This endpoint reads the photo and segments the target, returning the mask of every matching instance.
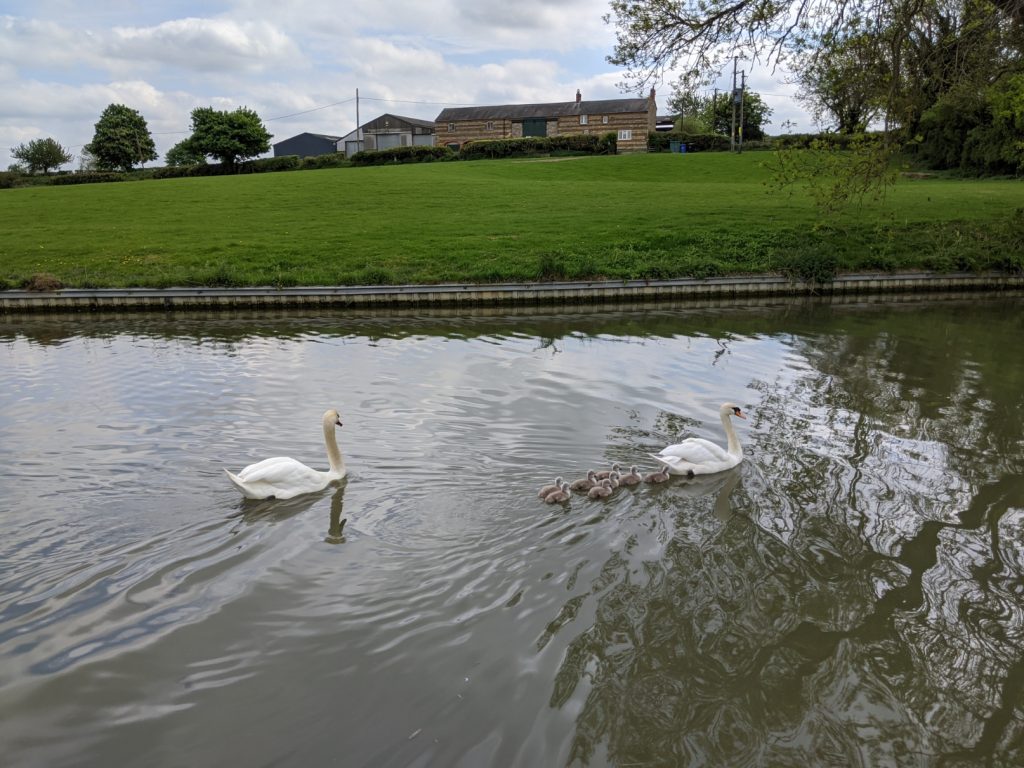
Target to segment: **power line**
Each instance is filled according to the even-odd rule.
[[[347,99],[321,106],[315,107],[310,109],[289,114],[265,119],[266,122],[285,119],[321,110],[355,101],[355,96]]]

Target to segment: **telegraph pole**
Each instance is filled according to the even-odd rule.
[[[356,101],[357,141],[357,151],[363,151],[362,142],[359,106],[359,89],[356,87]]]
[[[743,130],[744,108],[745,84],[745,70],[741,75],[740,101],[739,118],[739,131],[738,150],[741,154],[743,145]]]
[[[732,84],[731,99],[730,99],[732,106],[730,136],[730,151],[735,151],[736,127],[736,101],[735,97],[736,91],[736,86],[737,64],[738,57],[734,56],[734,67]]]

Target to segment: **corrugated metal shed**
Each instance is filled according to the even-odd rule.
[[[449,108],[443,109],[434,121],[437,123],[474,120],[552,118],[584,114],[589,115],[628,113],[647,113],[649,103],[647,97],[626,99],[598,100],[541,104],[526,104]]]

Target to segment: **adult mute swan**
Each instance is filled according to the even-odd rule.
[[[328,471],[315,470],[290,457],[279,457],[269,458],[246,467],[236,475],[225,469],[227,476],[246,498],[257,499],[275,498],[280,499],[289,499],[299,495],[322,490],[329,484],[344,477],[347,470],[335,437],[335,427],[342,427],[342,422],[337,410],[331,409],[324,413],[322,420],[323,433],[330,467]]]
[[[732,403],[724,403],[719,410],[722,422],[728,441],[728,447],[724,449],[715,443],[699,438],[690,438],[680,443],[667,446],[658,454],[648,454],[663,465],[672,474],[690,476],[717,473],[731,468],[739,464],[743,457],[742,448],[729,417],[746,418],[739,407]]]

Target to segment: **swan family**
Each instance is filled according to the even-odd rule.
[[[717,473],[733,468],[741,462],[743,457],[742,447],[732,424],[732,417],[747,419],[739,406],[728,402],[721,405],[719,412],[727,440],[726,448],[701,438],[691,438],[664,448],[658,453],[649,455],[661,464],[661,469],[642,477],[636,464],[623,474],[621,466],[617,461],[607,470],[588,470],[587,477],[571,482],[565,482],[561,476],[539,490],[537,496],[548,503],[562,503],[570,498],[573,491],[586,492],[589,498],[604,498],[619,486],[633,487],[642,483],[663,483],[672,475],[694,476]],[[289,499],[302,494],[316,492],[345,477],[347,470],[337,441],[336,430],[344,425],[337,409],[329,409],[322,416],[323,437],[330,469],[324,471],[316,470],[290,457],[272,457],[247,466],[236,474],[226,469],[225,473],[234,486],[248,499]]]
[[[344,478],[347,470],[335,436],[336,428],[343,426],[339,412],[333,408],[323,413],[322,422],[323,434],[330,470],[318,471],[290,457],[274,457],[249,465],[236,474],[225,469],[228,478],[246,498],[255,499],[289,499],[299,495],[323,490],[331,483]]]
[[[661,465],[659,470],[642,476],[634,464],[624,475],[620,463],[613,463],[610,469],[601,471],[589,470],[586,477],[567,484],[559,476],[553,484],[542,487],[537,496],[549,504],[567,501],[573,491],[584,493],[591,499],[606,498],[619,486],[636,486],[642,482],[656,484],[665,482],[673,475],[682,475],[690,477],[719,473],[737,466],[743,459],[742,447],[732,423],[732,418],[747,419],[740,406],[727,402],[720,406],[719,413],[727,441],[726,448],[702,438],[690,438],[678,443],[667,446],[659,452],[648,454]]]

